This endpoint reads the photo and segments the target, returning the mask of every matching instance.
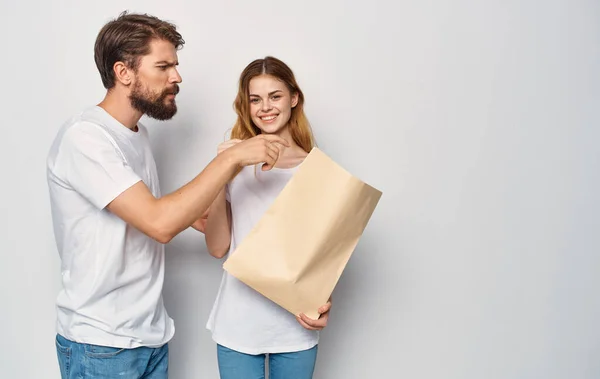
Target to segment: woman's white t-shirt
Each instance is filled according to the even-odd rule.
[[[233,350],[248,354],[278,353],[299,351],[313,348],[318,342],[319,336],[318,332],[305,329],[299,324],[294,315],[224,271],[219,291],[206,327],[212,331],[213,340],[217,343]],[[263,171],[258,167],[249,166],[244,168],[227,186],[227,200],[231,203],[232,218],[230,254],[234,253],[236,246],[242,241],[264,214],[291,178],[298,167],[287,169],[274,168],[269,171]]]

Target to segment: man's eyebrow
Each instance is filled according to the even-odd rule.
[[[155,63],[155,65],[161,65],[174,66],[179,65],[179,62],[177,61],[174,62],[170,61],[163,60]]]

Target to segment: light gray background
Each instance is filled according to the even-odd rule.
[[[385,193],[336,290],[330,326],[323,332],[315,378],[516,378],[600,378],[600,257],[599,198],[600,4],[597,0],[313,1],[26,1],[6,0],[1,2],[2,144],[0,159],[2,176],[0,224],[2,229],[0,378],[59,378],[54,347],[54,301],[59,289],[59,261],[53,239],[45,175],[46,152],[61,123],[80,109],[100,101],[104,92],[93,61],[93,41],[102,24],[124,9],[148,12],[176,22],[188,43],[180,54],[182,81],[178,115],[168,123],[148,122],[164,191],[169,192],[193,178],[212,157],[235,117],[232,107],[239,73],[250,60],[272,53],[292,66],[307,98],[306,110],[322,149],[350,171]],[[217,378],[215,346],[204,326],[219,283],[221,262],[207,256],[203,236],[189,229],[169,244],[164,298],[178,330],[171,346],[171,378]]]

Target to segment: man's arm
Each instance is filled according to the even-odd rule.
[[[176,191],[158,199],[154,197],[146,185],[140,181],[122,193],[106,206],[109,210],[139,230],[161,243],[167,243],[175,236],[195,222],[208,208],[220,190],[232,177],[236,169],[236,165],[224,159],[217,157],[193,180]]]
[[[174,192],[158,199],[154,197],[145,184],[141,181],[133,185],[118,196],[107,205],[107,209],[128,223],[160,243],[166,243],[182,231],[190,226],[204,214],[226,183],[238,172],[240,167],[265,162],[263,169],[271,169],[277,160],[279,151],[274,142],[290,145],[286,141],[276,136],[260,135],[239,144],[214,158],[204,170],[190,182]]]

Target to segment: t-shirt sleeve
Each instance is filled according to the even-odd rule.
[[[141,179],[128,164],[118,149],[97,126],[86,123],[82,123],[72,126],[64,135],[57,156],[55,164],[55,172],[77,192],[101,210],[123,192],[141,180]]]

